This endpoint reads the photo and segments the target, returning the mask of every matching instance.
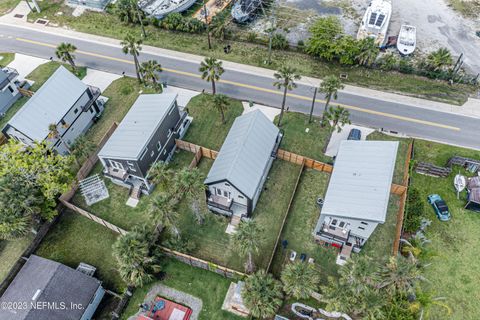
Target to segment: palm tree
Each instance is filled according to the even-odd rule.
[[[386,290],[389,294],[394,295],[396,294],[403,295],[414,292],[415,285],[420,281],[424,281],[426,279],[421,275],[421,271],[416,263],[412,259],[408,259],[401,256],[397,256],[395,257],[390,257],[389,261],[385,264],[381,265],[377,274],[379,279],[377,286],[378,289]]]
[[[360,52],[357,56],[356,58],[359,64],[362,65],[368,66],[372,65],[375,61],[379,53],[379,48],[375,42],[373,38],[367,38],[360,40]]]
[[[209,26],[211,34],[215,37],[221,39],[223,42],[225,39],[225,37],[228,31],[228,26],[230,22],[229,15],[228,11],[226,10],[224,11],[223,11],[219,14],[215,15],[212,19]]]
[[[318,286],[320,282],[320,276],[318,272],[315,268],[313,264],[300,262],[296,262],[287,265],[283,270],[281,274],[281,280],[283,284],[284,291],[287,295],[292,296],[297,299],[305,299],[309,298],[312,293],[318,290]]]
[[[427,56],[427,63],[428,65],[432,70],[437,71],[441,70],[445,67],[451,66],[453,62],[451,54],[448,49],[444,48],[441,48],[431,53]]]
[[[342,107],[338,106],[334,108],[330,107],[325,116],[325,124],[331,124],[332,131],[333,130],[337,130],[337,132],[341,132],[342,128],[347,124],[351,124],[349,111]]]
[[[216,91],[216,87],[215,82],[219,80],[221,75],[225,72],[222,66],[222,62],[212,57],[208,57],[203,61],[202,61],[198,70],[202,73],[201,78],[212,84],[212,94],[215,95]]]
[[[231,234],[231,244],[232,248],[236,251],[242,256],[247,256],[247,260],[245,264],[245,269],[247,273],[252,273],[254,270],[253,254],[258,254],[260,245],[264,240],[263,229],[256,224],[252,219],[248,221],[242,221],[239,225],[235,233]]]
[[[48,137],[50,139],[58,139],[65,147],[68,153],[70,154],[72,153],[70,148],[68,144],[64,141],[63,137],[59,133],[57,124],[53,123],[51,123],[48,127],[48,132],[49,130]],[[78,164],[78,159],[76,159],[76,160]]]
[[[174,176],[174,172],[164,161],[160,161],[153,164],[150,168],[148,172],[148,178],[153,184],[158,185],[162,185],[166,191],[168,187],[172,186]]]
[[[192,205],[192,209],[195,215],[196,220],[200,224],[204,224],[204,216],[200,206],[200,201],[204,200],[206,188],[204,184],[204,178],[201,172],[196,168],[192,169],[184,168],[178,172],[175,178],[177,194],[181,196],[186,196],[187,199],[191,201]]]
[[[134,18],[135,14],[134,9],[134,1],[130,0],[118,0],[115,5],[115,13],[119,16],[120,20],[121,20],[127,23],[134,23]]]
[[[245,285],[241,293],[242,295],[243,301],[254,317],[263,318],[269,318],[274,316],[276,311],[280,308],[283,302],[282,285],[278,280],[274,279],[271,274],[267,274],[264,270],[261,270],[256,273],[248,277],[245,281]]]
[[[221,118],[222,124],[226,124],[225,115],[226,108],[229,104],[229,100],[227,96],[222,94],[217,94],[219,95],[215,95],[213,99],[213,107],[219,111],[221,115]]]
[[[155,60],[151,60],[144,62],[141,64],[140,71],[145,81],[151,81],[153,84],[155,89],[158,87],[158,82],[159,78],[158,73],[162,72],[163,70],[160,64]]]
[[[332,96],[335,101],[338,96],[338,90],[343,90],[344,86],[339,78],[333,75],[325,77],[321,84],[320,83],[319,91],[325,94],[325,98],[326,100],[324,108],[322,115],[321,125],[324,126],[325,122],[325,115],[328,109]],[[312,114],[313,108],[310,115],[310,120]]]
[[[128,233],[119,237],[112,247],[112,253],[118,263],[118,267],[121,278],[128,284],[136,287],[140,287],[154,279],[152,274],[160,272],[161,268],[159,264],[159,259],[156,253],[151,254],[151,247],[152,239],[145,227],[139,228],[137,227]]]
[[[82,159],[86,159],[87,158],[91,155],[93,154],[97,147],[93,141],[88,139],[87,139],[85,135],[81,135],[76,139],[72,145],[72,153],[75,158],[79,161]]]
[[[284,89],[280,115],[279,116],[277,125],[280,127],[284,112],[285,106],[286,101],[287,91],[291,90],[297,87],[295,80],[301,79],[301,76],[296,73],[296,69],[288,66],[283,66],[276,72],[275,72],[274,76],[276,80],[273,84],[278,89]]]
[[[68,62],[71,66],[73,71],[76,72],[76,66],[74,62],[75,57],[73,53],[75,52],[77,48],[72,44],[63,42],[61,44],[57,46],[56,51],[56,56],[64,62]]]
[[[125,39],[121,42],[122,48],[122,50],[124,54],[129,54],[133,56],[137,79],[140,83],[142,81],[140,73],[140,65],[138,59],[139,54],[142,49],[141,44],[142,46],[142,40],[137,38],[130,33],[124,38]]]
[[[164,227],[168,229],[175,237],[180,238],[180,232],[177,226],[177,222],[179,217],[178,213],[175,211],[175,207],[176,201],[168,194],[162,193],[151,200],[149,207],[148,212],[155,224],[154,239],[156,241]]]

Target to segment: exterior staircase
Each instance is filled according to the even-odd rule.
[[[240,224],[241,220],[241,216],[233,214],[231,220],[230,224],[235,227],[236,227]]]
[[[140,185],[136,185],[130,190],[130,194],[129,196],[134,199],[139,200],[141,192]]]

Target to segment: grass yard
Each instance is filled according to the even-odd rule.
[[[315,263],[320,267],[322,277],[325,281],[327,276],[335,276],[337,269],[336,263],[337,249],[330,247],[321,246],[314,241],[312,233],[315,227],[320,214],[316,201],[318,197],[323,197],[327,189],[329,178],[329,174],[311,169],[305,169],[300,180],[292,206],[283,230],[281,240],[288,240],[288,246],[285,251],[280,245],[276,253],[272,270],[275,275],[280,275],[283,265],[288,261],[288,257],[292,249],[297,252],[297,259],[301,253],[307,254],[307,259],[311,257],[315,259]]]
[[[444,302],[454,311],[451,315],[446,315],[444,309],[434,305],[430,310],[429,319],[480,319],[480,306],[478,302],[480,298],[480,277],[480,265],[477,260],[480,255],[480,248],[478,244],[478,236],[480,232],[480,214],[463,209],[466,202],[466,195],[464,191],[458,201],[453,184],[453,177],[460,171],[465,174],[464,170],[459,167],[453,167],[452,174],[446,178],[436,178],[412,173],[412,185],[419,189],[422,197],[425,201],[426,210],[432,222],[431,226],[427,228],[426,236],[432,241],[429,247],[435,256],[425,263],[432,263],[425,269],[424,274],[430,283],[425,283],[426,288],[433,291],[433,296],[447,297]],[[451,156],[458,155],[480,160],[480,152],[421,140],[415,140],[415,161],[427,161],[443,167]],[[440,222],[436,217],[432,208],[426,201],[427,195],[437,193],[442,196],[449,206],[453,218],[448,222]],[[473,176],[469,172],[466,176]]]
[[[68,64],[63,64],[55,61],[51,61],[46,63],[39,66],[29,74],[26,78],[35,82],[30,89],[31,91],[35,91],[39,89],[58,68],[62,65],[68,70],[73,73],[72,67]],[[77,67],[76,75],[79,79],[83,79],[86,75],[86,67]]]
[[[19,0],[1,0],[0,3],[0,15],[6,14],[7,13],[14,9],[18,4],[21,1]]]
[[[62,215],[56,225],[52,227],[47,235],[42,242],[36,253],[37,255],[57,261],[75,269],[81,261],[97,267],[96,277],[104,282],[105,287],[120,293],[127,287],[121,279],[117,271],[116,262],[111,254],[111,248],[117,237],[117,234],[96,223],[73,212],[67,210]]]
[[[34,237],[33,234],[29,233],[28,236],[18,239],[9,241],[7,240],[1,240],[0,243],[0,282],[3,281],[10,271],[10,270],[19,258],[23,253],[25,249],[29,246]]]
[[[189,113],[193,118],[193,120],[184,138],[184,140],[218,151],[222,145],[235,118],[241,115],[243,111],[242,103],[238,100],[230,99],[230,104],[227,108],[225,115],[226,123],[222,125],[220,113],[212,107],[212,95],[208,94],[201,94],[191,99],[187,106]]]
[[[243,42],[229,41],[233,50],[227,54],[222,51],[226,43],[214,39],[212,51],[208,49],[206,34],[193,34],[169,31],[149,25],[145,28],[149,35],[144,44],[201,55],[209,55],[221,59],[262,67],[270,67],[275,70],[284,64],[288,64],[297,69],[299,73],[306,76],[323,77],[327,75],[344,73],[348,74],[347,83],[371,88],[390,91],[440,101],[458,104],[464,104],[469,94],[476,92],[474,86],[456,84],[451,87],[446,81],[437,81],[417,76],[376,70],[356,66],[354,67],[342,66],[336,63],[328,63],[296,51],[273,50],[272,57],[273,63],[269,66],[264,64],[268,51],[267,46]],[[140,26],[122,24],[110,9],[105,13],[87,11],[79,17],[72,17],[72,9],[57,0],[45,0],[38,3],[42,9],[42,13],[30,13],[28,17],[29,21],[45,17],[53,23],[79,31],[119,39],[123,39],[127,33],[141,34]],[[387,76],[390,81],[384,81]],[[56,15],[60,11],[63,15]]]
[[[15,53],[4,52],[0,52],[0,66],[7,66],[8,64],[14,60],[15,54]],[[1,8],[2,4],[0,4],[0,11],[1,13]]]
[[[111,126],[113,122],[121,122],[121,121],[130,109],[133,104],[140,94],[140,91],[145,94],[156,92],[153,88],[146,87],[139,83],[135,78],[124,77],[113,81],[103,93],[102,91],[102,95],[108,97],[109,99],[99,121],[89,129],[86,135],[88,139],[98,144]]]
[[[202,299],[203,307],[198,320],[239,320],[244,319],[228,312],[221,310],[222,304],[229,286],[232,280],[223,277],[210,271],[192,267],[172,259],[168,258],[164,260],[163,270],[166,274],[166,279],[160,282],[162,284]],[[146,294],[155,283],[135,290],[135,291],[121,319],[125,320],[130,316],[134,315],[138,310],[138,305],[143,302]]]
[[[330,136],[330,132],[327,127],[322,128],[319,123],[320,119],[315,117],[313,118],[313,122],[309,124],[308,123],[309,116],[301,113],[293,112],[286,112],[283,117],[281,130],[282,128],[284,131],[284,136],[280,147],[285,150],[305,156],[319,161],[330,162],[332,159],[324,154],[323,150],[325,144],[328,144],[328,140]],[[304,132],[308,128],[310,132]]]

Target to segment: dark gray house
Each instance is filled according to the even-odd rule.
[[[0,69],[0,113],[2,114],[6,112],[21,96],[18,88],[24,86],[22,85],[27,85],[26,89],[28,88],[28,84],[26,81],[20,82],[18,79],[18,72],[14,69],[5,67]]]
[[[55,72],[9,121],[2,131],[8,137],[16,140],[27,145],[31,145],[35,142],[47,141],[56,152],[66,155],[71,144],[93,124],[104,109],[104,102],[99,98],[101,93],[98,88],[86,85],[61,65]],[[54,138],[49,138],[49,128],[50,124],[55,124],[62,139]]]
[[[59,263],[32,254],[0,299],[0,320],[91,320],[105,293],[100,281],[90,276]]]
[[[282,136],[280,131],[261,111],[257,110],[236,118],[212,166],[204,183],[207,187],[207,206],[212,211],[226,216],[249,217],[254,210],[261,193],[265,181],[277,152]]]
[[[175,139],[182,139],[192,120],[185,112],[180,112],[176,102],[177,94],[144,94],[139,96],[127,114],[99,153],[98,156],[104,168],[104,174],[115,183],[133,189],[131,190],[149,194],[153,187],[148,180],[148,172],[152,164],[158,161],[169,162],[176,148]]]

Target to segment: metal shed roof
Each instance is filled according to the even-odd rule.
[[[0,309],[0,320],[80,320],[85,310],[79,308],[66,311],[59,308],[55,308],[35,309],[30,307],[30,303],[35,301],[40,302],[56,303],[59,304],[62,302],[69,306],[71,302],[77,304],[84,306],[88,306],[91,300],[100,286],[100,281],[94,278],[75,270],[57,262],[40,257],[32,254],[0,299],[0,302],[7,302],[28,303],[28,308],[21,308],[13,310]]]
[[[252,199],[261,181],[265,169],[269,161],[279,133],[279,129],[259,110],[256,110],[236,118],[204,183],[209,184],[224,180],[227,180],[246,196]]]
[[[121,122],[118,127],[99,153],[99,157],[125,159],[130,159],[134,160],[138,158],[144,147],[148,142],[158,126],[161,123],[176,100],[177,94],[142,94],[137,99]]]
[[[61,120],[86,90],[87,86],[79,79],[61,65],[55,72],[42,86],[7,123],[32,139],[38,141],[42,141],[49,135],[48,126],[53,123],[58,124]]]
[[[342,141],[336,158],[333,172],[329,184],[321,214],[356,219],[372,221],[383,223],[385,222],[398,146],[398,142],[378,141]]]

